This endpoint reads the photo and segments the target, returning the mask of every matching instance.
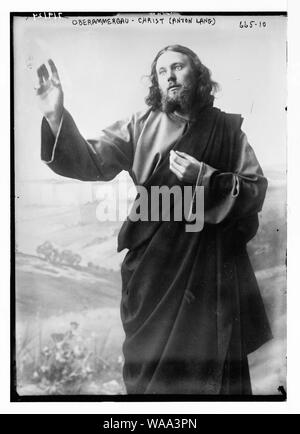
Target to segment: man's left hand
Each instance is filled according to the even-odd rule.
[[[191,184],[196,183],[199,172],[203,164],[190,155],[183,152],[170,150],[170,169],[177,177],[181,181],[191,183]]]

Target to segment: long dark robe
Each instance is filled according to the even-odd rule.
[[[177,150],[183,151],[203,162],[199,184],[205,187],[205,224],[202,232],[185,232],[186,221],[131,222],[129,218],[120,230],[118,250],[129,249],[122,265],[122,289],[121,316],[126,336],[123,348],[125,360],[123,375],[128,394],[251,394],[251,388],[247,356],[272,337],[255,277],[246,250],[246,244],[256,233],[258,226],[257,214],[261,209],[266,191],[267,183],[250,147],[243,148],[239,140],[242,118],[237,115],[227,115],[214,107],[203,111],[198,119],[173,146]],[[65,112],[65,119],[53,149],[53,136],[44,119],[42,130],[42,156],[56,173],[84,180],[110,180],[123,169],[128,170],[136,182],[136,173],[132,173],[133,160],[139,149],[134,150],[130,144],[136,136],[140,138],[141,146],[154,137],[159,117],[150,113],[144,125],[135,122],[108,129],[104,138],[97,142],[85,142],[69,115]],[[150,190],[152,186],[184,186],[169,169],[169,162],[166,154],[142,185]]]
[[[272,336],[254,274],[246,250],[246,243],[257,231],[257,213],[261,208],[265,195],[266,181],[262,174],[252,179],[241,180],[235,185],[236,179],[233,175],[241,163],[241,152],[235,139],[240,128],[241,120],[240,116],[229,116],[216,109],[207,109],[201,117],[176,144],[173,148],[187,153],[204,162],[208,170],[215,170],[214,176],[210,176],[205,199],[205,226],[201,232],[190,233],[185,231],[185,222],[148,222],[127,220],[119,233],[119,249],[130,248],[122,266],[123,291],[122,295],[121,314],[126,337],[123,347],[125,359],[124,378],[128,393],[146,394],[251,394],[251,388],[248,364],[246,355],[257,348]],[[178,185],[178,180],[175,175],[171,175],[166,158],[144,185],[150,191],[151,186]],[[222,221],[216,225],[214,218]]]

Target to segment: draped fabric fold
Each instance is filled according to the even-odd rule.
[[[239,116],[230,117],[215,109],[208,109],[201,118],[176,144],[174,148],[192,155],[208,167],[217,167],[215,180],[210,177],[205,205],[205,226],[201,232],[189,233],[185,231],[185,222],[169,221],[125,221],[119,235],[119,249],[130,248],[122,266],[123,287],[121,313],[126,337],[123,348],[125,357],[124,378],[128,393],[141,394],[190,394],[251,393],[247,354],[272,337],[251,264],[245,262],[246,241],[254,235],[257,229],[257,212],[261,209],[267,184],[260,170],[243,184],[244,180],[238,169],[249,163],[241,160],[241,149],[236,149],[236,136],[242,123]],[[178,179],[169,172],[166,158],[143,186],[149,189],[156,185],[178,186]],[[219,185],[222,175],[229,187]],[[248,306],[257,323],[249,319]],[[246,285],[249,279],[252,283],[251,289]],[[217,214],[220,221],[213,221]]]

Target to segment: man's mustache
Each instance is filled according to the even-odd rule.
[[[181,87],[181,85],[174,83],[176,84],[172,83],[174,84],[170,84],[167,89],[168,90],[169,90],[175,87],[177,88]]]

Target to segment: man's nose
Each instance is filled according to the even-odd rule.
[[[176,76],[173,70],[170,69],[168,73],[168,75],[167,80],[170,81],[174,81],[175,83],[176,79]]]

